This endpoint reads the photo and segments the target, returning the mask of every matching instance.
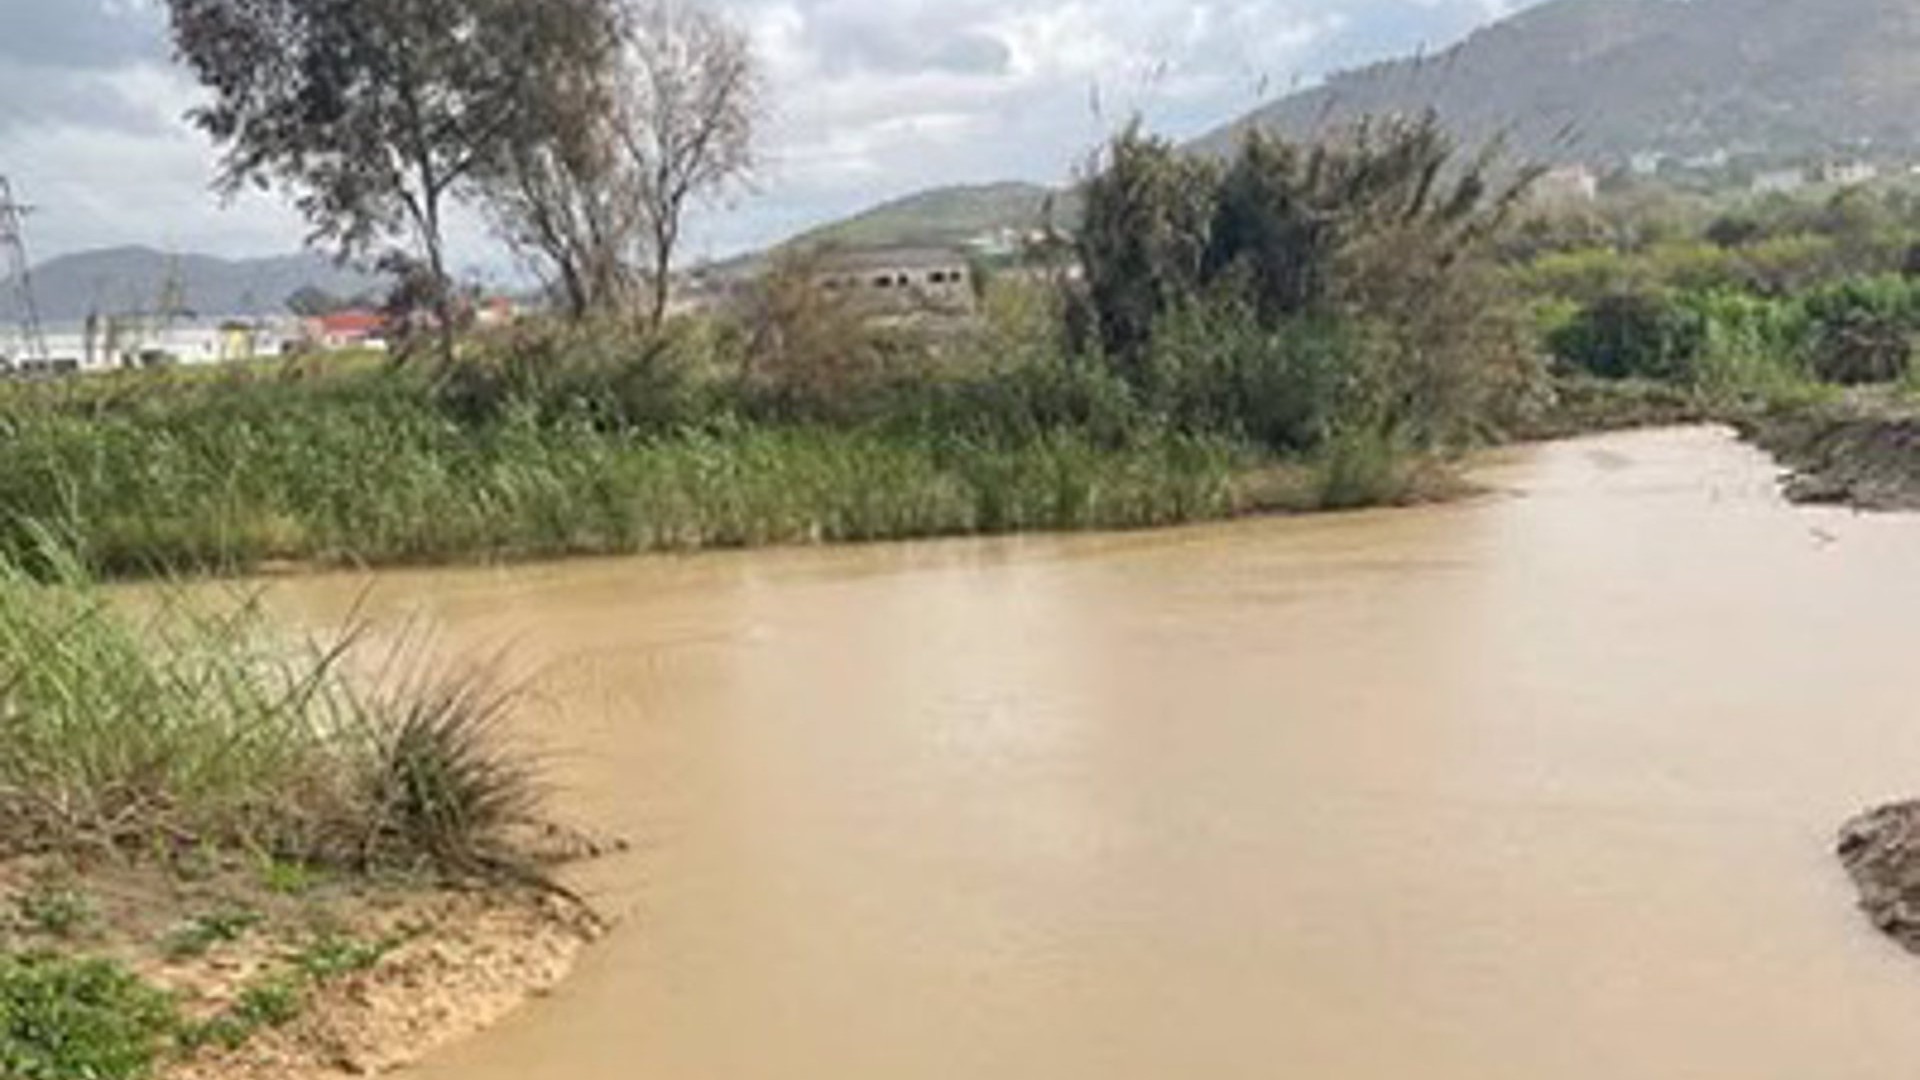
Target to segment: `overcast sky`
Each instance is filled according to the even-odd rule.
[[[1521,4],[1520,0],[710,0],[736,17],[753,36],[772,93],[762,148],[765,164],[755,193],[703,214],[693,255],[719,255],[781,238],[800,228],[933,185],[1003,179],[1061,181],[1114,121],[1138,110],[1159,130],[1178,137],[1200,133],[1251,108],[1260,99],[1335,69],[1443,44]],[[277,254],[298,247],[302,223],[269,197],[251,196],[227,206],[207,190],[214,154],[181,117],[196,98],[191,82],[169,63],[160,0],[0,0],[0,169],[39,210],[29,224],[36,258],[106,245],[135,244],[225,255]],[[471,229],[461,251],[469,266],[505,264]]]

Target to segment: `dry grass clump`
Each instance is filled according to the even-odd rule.
[[[268,625],[254,600],[213,608],[164,586],[146,595],[109,598],[74,560],[47,544],[33,569],[0,559],[0,859],[39,854],[132,853],[168,857],[229,850],[347,870],[428,870],[456,876],[495,873],[513,864],[510,833],[539,814],[538,786],[532,763],[502,738],[501,723],[514,699],[478,672],[439,670],[420,660],[425,651],[397,652],[367,675],[357,661],[364,635],[350,631],[330,645],[292,639]]]

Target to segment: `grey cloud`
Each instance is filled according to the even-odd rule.
[[[157,115],[149,105],[132,99],[127,92],[104,75],[90,72],[50,73],[36,68],[12,67],[0,62],[0,138],[26,128],[56,129],[74,127],[105,132],[158,134],[168,129],[167,118]]]
[[[46,69],[110,70],[165,56],[164,25],[157,9],[140,0],[5,0],[0,5],[0,65]]]
[[[157,132],[166,126],[147,103],[131,99],[112,77],[142,65],[164,62],[166,54],[164,27],[157,10],[141,0],[0,0],[0,137],[21,129],[71,127],[118,132]]]
[[[841,75],[854,70],[904,74],[934,72],[989,76],[1005,71],[1011,57],[1004,42],[970,27],[929,14],[904,15],[890,8],[867,11],[844,3],[811,16],[807,25],[807,37],[827,72]]]

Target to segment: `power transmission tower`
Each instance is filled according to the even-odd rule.
[[[24,357],[45,360],[48,352],[32,286],[31,267],[26,245],[24,219],[31,210],[14,199],[10,183],[5,176],[0,176],[0,259],[6,260],[0,266],[6,271],[16,296],[22,348]]]
[[[14,199],[9,179],[0,175],[0,257],[15,294],[23,356],[46,360],[48,352],[32,283],[31,262],[27,251],[24,221],[32,209]]]

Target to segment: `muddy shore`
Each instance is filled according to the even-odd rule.
[[[1766,451],[1791,472],[1785,482],[1785,494],[1796,503],[1846,506],[1865,511],[1920,511],[1920,415],[1910,407],[1876,401],[1852,400],[1842,403],[1750,416],[1736,422],[1743,436]]]

